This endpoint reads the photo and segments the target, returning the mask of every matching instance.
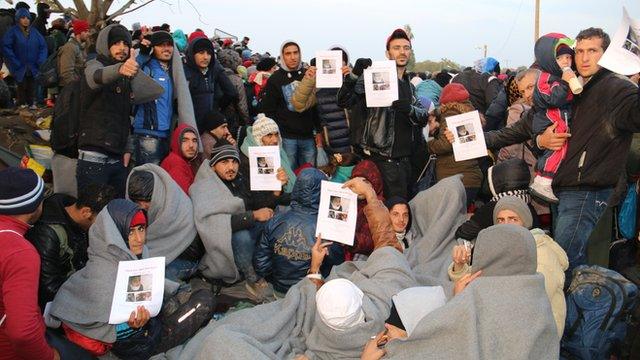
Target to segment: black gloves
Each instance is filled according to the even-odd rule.
[[[315,57],[311,59],[309,63],[310,66],[316,66],[316,59]]]
[[[369,58],[361,58],[357,59],[354,66],[352,70],[352,74],[359,77],[363,74],[363,70],[367,68],[372,65],[372,60]]]
[[[407,99],[401,99],[394,101],[392,104],[392,108],[396,111],[402,113],[409,114],[411,111],[411,104],[412,106],[411,100]]]

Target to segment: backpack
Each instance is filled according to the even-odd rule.
[[[636,183],[630,183],[625,197],[623,201],[620,205],[620,209],[618,213],[618,227],[621,236],[626,239],[634,239],[637,233],[636,229],[637,209],[637,197],[638,195]]]
[[[59,50],[57,50],[47,58],[44,63],[40,65],[38,73],[36,77],[36,81],[45,88],[50,88],[58,86],[58,54]]]
[[[169,314],[163,314],[162,324],[163,330],[162,341],[155,352],[164,352],[183,343],[192,336],[202,327],[208,323],[212,318],[214,311],[216,302],[210,289],[199,289],[190,294],[187,300]],[[164,307],[163,313],[169,308]]]
[[[565,330],[561,342],[561,355],[565,358],[591,359],[598,360],[609,358],[612,348],[618,346],[625,338],[629,314],[636,304],[638,293],[638,287],[615,271],[598,266],[581,265],[573,270],[573,279],[566,294],[567,312]]]
[[[77,157],[77,147],[81,106],[81,98],[80,89],[82,80],[78,80],[73,82],[62,88],[56,100],[52,118],[50,144],[52,149],[59,153],[63,152],[70,157]]]

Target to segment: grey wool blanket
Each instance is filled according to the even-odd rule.
[[[110,314],[119,261],[137,260],[136,256],[129,250],[120,232],[106,207],[98,214],[96,221],[89,230],[89,237],[88,260],[84,268],[74,273],[61,287],[55,297],[51,309],[51,315],[57,318],[76,331],[90,338],[113,344],[116,340],[116,333],[115,326],[108,323]],[[143,250],[142,257],[147,258],[149,254],[146,245]]]
[[[154,185],[150,207],[147,213],[148,219],[148,224],[146,238],[146,244],[149,249],[150,257],[165,256],[167,265],[179,256],[193,241],[197,234],[193,214],[193,206],[190,199],[175,182],[165,170],[154,164],[146,164],[134,168],[128,178],[136,171],[147,171],[154,175]]]
[[[365,316],[365,323],[343,332],[330,329],[317,316],[315,303],[316,287],[309,279],[304,279],[289,290],[285,298],[278,301],[233,313],[219,321],[212,321],[185,345],[173,349],[156,359],[290,359],[302,353],[311,359],[359,358],[365,344],[371,336],[383,330],[383,324],[389,314],[392,295],[408,287],[416,286],[416,282],[403,255],[391,247],[384,247],[373,252],[367,261],[347,262],[335,268],[328,280],[336,278],[348,278],[364,292],[363,309]]]
[[[227,282],[232,283],[238,280],[240,276],[234,260],[231,239],[232,234],[231,225],[231,215],[244,212],[244,203],[242,199],[233,196],[231,192],[209,165],[207,160],[200,167],[196,175],[195,180],[189,190],[189,195],[193,203],[195,225],[206,251],[201,261],[200,266],[203,275],[211,279],[221,279]]]
[[[411,336],[406,339],[390,341],[387,345],[387,357],[391,359],[458,359],[462,360],[499,359],[557,359],[559,355],[559,341],[550,303],[546,295],[543,276],[536,273],[536,248],[535,241],[529,231],[523,227],[514,225],[496,225],[482,231],[477,238],[473,258],[473,271],[482,270],[484,274],[472,281],[468,287],[444,305],[421,319]]]
[[[443,179],[430,188],[417,194],[410,202],[411,212],[413,214],[411,231],[416,235],[413,242],[406,252],[407,259],[421,285],[440,285],[449,281],[447,269],[452,259],[452,249],[456,244],[455,231],[466,219],[466,196],[464,187],[461,180],[461,176],[457,175]]]

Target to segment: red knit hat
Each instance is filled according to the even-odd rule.
[[[89,25],[88,21],[84,20],[73,19],[72,22],[73,31],[75,35],[80,35],[81,33],[89,30]]]
[[[452,83],[445,86],[442,91],[440,98],[440,104],[443,105],[450,102],[463,102],[469,100],[469,96],[470,96],[468,92],[464,86],[458,83]]]
[[[145,214],[143,210],[138,210],[135,214],[131,219],[130,228],[140,225],[147,225],[147,219]]]
[[[191,33],[188,38],[188,43],[190,43],[194,40],[198,38],[207,38],[206,34],[204,32],[200,31],[195,31]]]

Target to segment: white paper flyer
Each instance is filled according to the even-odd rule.
[[[365,96],[367,107],[390,107],[392,103],[399,98],[398,87],[398,83],[396,63],[392,60],[380,61],[373,62],[369,68],[365,69],[363,74],[364,78],[365,92]]]
[[[469,112],[445,118],[446,120],[447,128],[454,134],[455,140],[452,146],[453,148],[455,161],[460,161],[483,157],[488,155],[480,118],[478,111]]]
[[[332,51],[320,51],[316,52],[316,64],[317,68],[316,73],[316,88],[341,88],[343,79],[342,72],[342,51],[338,50],[334,50]]]
[[[640,73],[640,23],[630,17],[626,9],[623,6],[623,16],[620,24],[616,32],[612,38],[609,46],[598,62],[599,65],[613,72],[627,76]]]
[[[321,181],[321,194],[316,229],[316,236],[321,233],[322,239],[339,242],[348,245],[353,245],[354,241],[357,216],[357,195],[347,188],[342,188],[342,184],[326,181]]]
[[[250,146],[248,149],[248,154],[250,169],[250,185],[251,191],[278,191],[282,190],[282,184],[277,178],[277,170],[281,167],[280,150],[278,146]]]
[[[151,317],[158,315],[162,306],[164,289],[165,263],[165,257],[156,257],[147,259],[128,261],[119,261],[117,276],[109,319],[109,324],[120,324],[128,321],[131,313],[136,310],[138,306],[143,305],[150,313]]]

